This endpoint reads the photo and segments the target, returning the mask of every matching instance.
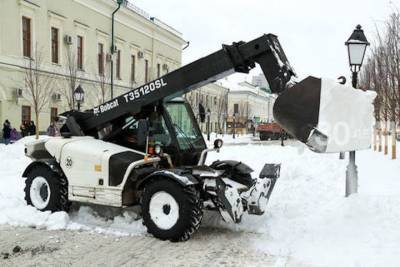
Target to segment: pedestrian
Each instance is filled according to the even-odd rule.
[[[36,127],[33,121],[31,121],[28,127],[28,135],[36,135]]]
[[[21,136],[24,137],[28,135],[28,126],[26,121],[22,121],[21,126],[20,124],[20,128]]]
[[[58,131],[57,127],[56,127],[54,122],[51,122],[49,127],[47,129],[47,134],[48,136],[52,136],[53,137],[58,136]]]
[[[10,135],[10,143],[14,143],[18,140],[19,140],[21,136],[20,135],[16,129],[14,128],[12,128]]]
[[[6,119],[3,125],[3,136],[4,142],[7,146],[9,144],[11,135],[11,126],[10,122]]]

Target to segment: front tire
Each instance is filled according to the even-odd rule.
[[[191,235],[198,230],[203,216],[202,205],[199,191],[193,186],[188,186],[184,187],[171,180],[165,179],[157,179],[146,184],[143,194],[141,205],[142,205],[143,224],[147,227],[147,231],[157,238],[164,240],[169,240],[174,242],[190,240]]]
[[[52,171],[48,168],[44,166],[38,166],[33,169],[27,174],[27,178],[25,182],[25,199],[28,205],[30,205],[42,211],[49,211],[53,212],[62,211],[68,211],[70,204],[68,200],[68,182],[66,178]]]

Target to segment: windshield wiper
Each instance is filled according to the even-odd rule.
[[[187,144],[189,145],[190,151],[195,151],[195,148],[192,143],[191,140],[181,128],[178,124],[174,123],[174,125],[179,131],[183,136]]]

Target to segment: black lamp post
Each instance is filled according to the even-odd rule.
[[[233,139],[237,138],[236,137],[235,135],[236,133],[236,113],[234,113],[233,116]]]
[[[80,85],[74,90],[74,100],[76,101],[77,105],[78,111],[80,111],[80,106],[81,104],[84,100],[84,93],[85,95],[84,91]]]
[[[207,140],[210,141],[210,119],[211,113],[210,109],[207,109],[207,114],[206,112],[207,118]]]
[[[358,72],[360,71],[365,55],[366,50],[370,43],[368,42],[361,25],[357,25],[355,29],[348,40],[345,44],[347,46],[348,50],[349,63],[352,74],[352,86],[357,89],[358,77]],[[357,193],[358,189],[358,180],[357,167],[355,161],[355,150],[350,152],[349,162],[346,173],[346,197],[352,194]]]
[[[114,55],[115,51],[115,29],[114,31],[115,25],[115,15],[119,10],[124,1],[125,0],[117,0],[118,7],[113,11],[112,16],[112,25],[111,44],[111,55]],[[113,75],[114,71],[114,63],[112,58],[110,66],[111,70],[111,91],[111,99],[113,98],[114,88],[114,79]]]

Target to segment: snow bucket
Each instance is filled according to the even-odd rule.
[[[370,147],[374,121],[373,114],[373,101],[376,96],[375,92],[362,90],[339,84],[335,81],[316,78],[310,76],[299,83],[283,91],[278,97],[275,102],[273,110],[274,118],[287,132],[300,141],[308,145],[311,150],[320,153],[330,153],[352,151],[366,149]]]

